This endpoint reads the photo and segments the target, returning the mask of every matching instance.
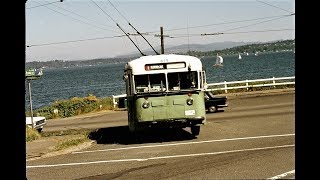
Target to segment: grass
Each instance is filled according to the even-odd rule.
[[[63,136],[70,136],[72,137],[67,137],[59,142],[57,144],[54,148],[55,151],[57,151],[69,148],[70,147],[76,146],[81,144],[85,142],[89,142],[90,140],[88,137],[88,135],[92,130],[85,129],[77,130],[55,131],[57,132],[42,132],[40,133],[36,130],[28,126],[26,126],[26,142],[31,142],[35,140],[40,139],[44,137]]]
[[[42,132],[42,137],[58,136],[73,135],[77,135],[81,134],[85,136],[89,136],[87,135],[94,129],[70,129],[68,130],[58,131],[46,132]]]
[[[55,147],[55,149],[56,151],[69,148],[70,147],[76,146],[85,142],[88,142],[89,140],[87,136],[83,135],[81,136],[83,137],[74,138],[73,140],[73,138],[65,140],[60,141]]]

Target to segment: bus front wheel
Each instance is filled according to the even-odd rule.
[[[195,126],[191,126],[191,131],[192,135],[196,136],[199,135],[200,131],[200,126],[198,125],[193,125]]]

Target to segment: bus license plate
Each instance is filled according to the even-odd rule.
[[[195,110],[186,110],[185,113],[186,116],[191,115],[195,115]]]

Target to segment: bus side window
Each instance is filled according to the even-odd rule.
[[[197,88],[198,85],[197,80],[197,72],[191,71],[193,72],[186,72],[180,73],[180,80],[181,78],[180,83],[181,89],[186,89]]]
[[[135,84],[136,92],[148,92],[148,79],[147,75],[136,75],[135,78]]]

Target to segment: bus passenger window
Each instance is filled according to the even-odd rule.
[[[168,83],[169,90],[173,91],[182,90],[184,89],[187,90],[195,88],[197,88],[198,85],[197,80],[197,72],[195,71],[191,71],[193,72],[182,72],[172,73],[168,73],[167,78],[168,76]]]
[[[174,90],[172,91],[180,90],[180,86],[179,73],[168,73],[167,78],[168,76],[168,81],[169,85],[168,83],[169,90]]]
[[[181,89],[187,89],[191,88],[192,84],[192,81],[189,79],[181,79]]]
[[[156,91],[154,92],[161,91],[165,91],[166,89],[166,85],[165,74],[151,74],[150,73],[149,78],[150,83],[151,91]]]

